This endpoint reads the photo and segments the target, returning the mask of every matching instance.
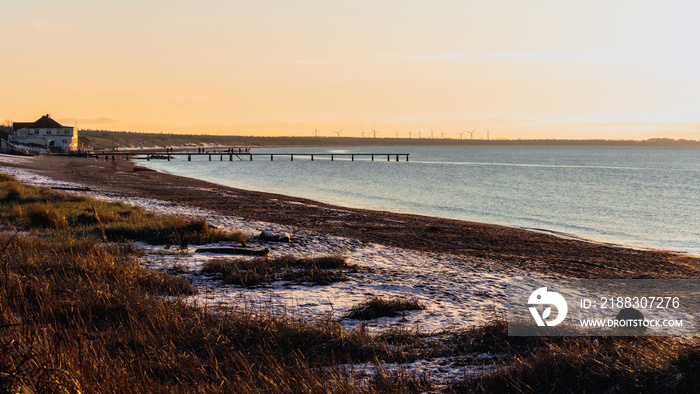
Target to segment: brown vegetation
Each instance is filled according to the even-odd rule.
[[[454,392],[493,392],[516,393],[568,392],[595,392],[618,393],[634,392],[657,393],[696,393],[700,387],[700,342],[696,340],[687,341],[666,337],[509,337],[507,324],[502,320],[455,338],[455,344],[480,351],[496,353],[503,353],[503,362],[496,371],[450,387]]]
[[[246,241],[243,232],[226,232],[212,227],[202,218],[188,219],[173,215],[158,215],[140,208],[120,203],[110,203],[81,196],[70,195],[48,188],[27,186],[15,181],[12,177],[5,176],[0,179],[0,206],[4,207],[0,214],[0,223],[29,230],[36,229],[60,229],[69,227],[75,235],[85,237],[90,236],[114,242],[122,242],[139,240],[153,244],[178,245],[183,247],[189,244],[200,244],[223,241],[234,241],[245,245]]]
[[[363,333],[348,333],[334,320],[313,324],[269,313],[231,309],[214,313],[179,300],[178,296],[193,294],[196,290],[188,280],[144,269],[136,259],[141,252],[131,244],[100,244],[93,230],[87,231],[85,223],[75,226],[34,226],[25,213],[40,195],[59,205],[55,210],[70,223],[85,212],[82,198],[24,185],[9,185],[1,190],[22,190],[19,197],[0,196],[3,223],[15,227],[15,219],[28,231],[6,231],[0,235],[0,392],[32,391],[39,392],[281,392],[382,391],[348,385],[349,375],[338,370],[321,368],[348,362],[367,362],[376,358],[393,359],[398,356],[379,341]],[[102,218],[107,228],[130,207],[105,203]],[[316,266],[337,267],[344,265],[344,259],[316,260]],[[149,221],[179,224],[157,216],[145,215]],[[405,387],[399,382],[391,387],[404,392]],[[10,177],[1,177],[5,184],[15,182]],[[146,227],[157,225],[147,221],[140,224]],[[207,227],[195,226],[195,233]],[[315,265],[308,260],[301,264]]]
[[[425,306],[415,298],[402,297],[384,298],[378,296],[374,296],[352,307],[349,312],[345,315],[346,318],[362,320],[370,320],[382,317],[394,317],[405,311],[414,310],[420,310],[425,309]]]
[[[356,271],[358,267],[347,264],[345,257],[341,256],[324,256],[308,258],[297,258],[290,255],[278,258],[271,258],[265,257],[253,259],[215,259],[204,264],[202,272],[206,274],[216,274],[225,284],[233,284],[249,288],[266,285],[276,281],[283,281],[316,285],[327,285],[335,282],[347,280],[344,271]]]

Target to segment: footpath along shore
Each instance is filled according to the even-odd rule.
[[[125,197],[141,197],[190,206],[244,219],[297,227],[324,234],[355,239],[360,241],[423,252],[452,254],[492,260],[519,269],[551,275],[585,278],[700,278],[700,258],[664,251],[635,249],[574,239],[510,227],[416,215],[348,208],[330,205],[311,200],[227,187],[199,180],[152,171],[125,160],[105,161],[86,158],[73,158],[50,156],[27,159],[4,156],[0,166],[27,170],[54,180],[79,184],[90,190]]]

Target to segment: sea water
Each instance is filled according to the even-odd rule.
[[[482,147],[420,147],[304,148],[253,149],[255,153],[297,153],[292,162],[288,156],[255,156],[252,162],[248,156],[221,157],[193,156],[191,163],[182,155],[171,161],[158,160],[142,161],[144,165],[157,170],[238,188],[284,194],[344,206],[433,216],[490,223],[557,233],[598,241],[643,248],[657,248],[700,255],[700,148],[640,147]],[[332,160],[316,156],[313,161],[301,153],[410,153],[410,161],[378,155],[372,162],[369,158],[336,157]]]

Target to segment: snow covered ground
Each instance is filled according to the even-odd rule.
[[[176,271],[191,278],[200,291],[191,300],[212,307],[223,305],[249,309],[273,310],[302,319],[339,319],[347,330],[351,330],[363,324],[369,332],[380,333],[393,328],[407,329],[415,332],[438,335],[447,331],[485,325],[498,316],[505,317],[506,288],[507,282],[533,276],[533,274],[500,263],[479,258],[437,253],[426,253],[358,241],[354,239],[326,235],[303,229],[241,219],[182,205],[142,198],[126,198],[98,191],[77,191],[100,199],[124,202],[158,212],[207,218],[210,224],[223,228],[243,231],[250,238],[255,238],[263,230],[275,233],[290,233],[293,243],[282,243],[255,241],[249,245],[269,248],[271,257],[289,255],[304,257],[340,254],[359,267],[358,272],[345,273],[349,280],[322,286],[276,282],[266,287],[247,289],[232,285],[224,285],[218,280],[201,273],[201,267],[206,261],[222,256],[195,252],[195,246],[185,250],[145,245],[147,252],[142,264],[154,269]],[[490,371],[492,366],[473,366],[456,359],[440,359],[420,360],[410,364],[355,365],[346,367],[362,376],[376,372],[379,367],[384,371],[401,370],[423,373],[438,384]],[[423,310],[406,312],[399,316],[363,321],[343,318],[352,307],[371,296],[391,297],[396,296],[414,297],[427,307]],[[81,185],[55,181],[27,170],[1,166],[9,160],[34,160],[34,158],[7,157],[0,154],[0,172],[11,174],[20,180],[33,185],[80,189]],[[486,355],[482,357],[487,365],[494,355]]]

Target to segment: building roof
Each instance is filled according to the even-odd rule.
[[[56,121],[52,119],[49,115],[43,115],[39,120],[35,121],[31,127],[34,128],[60,128],[64,127]]]
[[[39,119],[33,123],[21,122],[17,122],[13,123],[13,131],[19,130],[23,128],[60,128],[65,127],[54,120],[47,114],[43,116]]]
[[[29,127],[34,123],[32,122],[13,122],[12,129],[12,131],[16,131],[25,128]]]

